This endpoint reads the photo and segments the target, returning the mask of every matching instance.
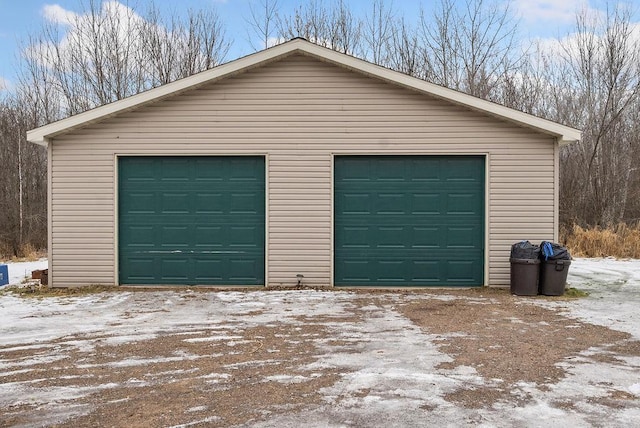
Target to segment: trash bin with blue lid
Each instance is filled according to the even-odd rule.
[[[560,296],[564,294],[565,290],[569,267],[571,264],[571,257],[567,248],[555,243],[544,241],[540,245],[541,250],[540,255],[541,260],[540,271],[539,292],[544,295],[551,296]]]

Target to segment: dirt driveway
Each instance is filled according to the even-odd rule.
[[[405,293],[335,292],[304,290],[245,292],[180,291],[112,292],[71,297],[25,298],[8,293],[0,294],[0,426],[137,427],[183,426],[276,426],[281,427],[404,426],[632,426],[640,420],[640,342],[631,334],[578,320],[569,310],[585,303],[555,299],[513,297],[505,291],[446,291]]]

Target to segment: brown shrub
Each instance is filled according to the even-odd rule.
[[[595,228],[585,229],[576,224],[570,229],[566,229],[562,231],[561,242],[564,242],[573,256],[584,257],[605,257],[610,256],[620,258],[640,258],[640,223],[634,226],[630,226],[624,223],[621,223],[612,228],[603,229],[598,227]]]
[[[30,243],[26,243],[22,245],[15,252],[13,247],[6,242],[0,240],[0,261],[4,260],[9,261],[33,261],[47,256],[47,252],[46,249],[39,249]]]

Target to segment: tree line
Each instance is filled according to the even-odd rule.
[[[553,43],[526,41],[510,4],[491,0],[439,0],[428,10],[424,4],[417,17],[405,17],[391,0],[373,0],[366,11],[356,10],[343,0],[308,0],[292,10],[284,10],[277,0],[250,0],[244,29],[234,29],[233,37],[247,37],[256,51],[298,37],[425,80],[583,130],[583,141],[561,148],[560,216],[562,224],[609,227],[622,222],[632,223],[640,221],[640,26],[634,24],[632,11],[623,4],[608,4],[604,11],[577,10],[573,30]],[[189,11],[184,17],[172,13],[169,18],[153,3],[144,10],[117,2],[91,1],[78,14],[70,14],[64,21],[46,22],[22,43],[17,85],[0,98],[0,253],[17,256],[25,245],[43,249],[46,245],[46,150],[25,141],[25,131],[217,66],[225,61],[233,42],[226,26],[214,8]]]

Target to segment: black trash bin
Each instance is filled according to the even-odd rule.
[[[544,241],[541,244],[541,251],[540,255],[541,259],[539,285],[539,293],[548,296],[559,296],[565,293],[566,282],[569,268],[571,264],[571,257],[567,248],[557,244]]]
[[[510,290],[512,294],[523,296],[534,296],[538,294],[540,266],[540,257],[539,259],[540,250],[539,246],[532,244],[528,241],[522,241],[512,245],[511,249],[510,266]]]
[[[515,259],[511,258],[510,261],[511,265],[510,278],[510,290],[512,294],[522,296],[534,296],[538,294],[539,281],[540,263],[540,259]]]

